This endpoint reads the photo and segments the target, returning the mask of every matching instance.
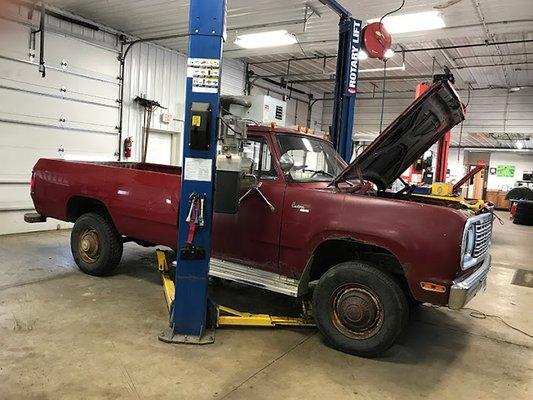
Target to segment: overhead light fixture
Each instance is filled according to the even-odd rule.
[[[360,50],[358,54],[358,60],[364,60],[368,59],[368,55],[364,50]]]
[[[524,148],[524,144],[521,142],[523,141],[517,140],[515,144],[517,149],[520,150],[522,150]]]
[[[405,71],[406,69],[405,63],[401,63],[403,64],[400,66],[387,67],[387,71],[399,71],[397,70]],[[383,68],[372,68],[368,69],[359,69],[359,73],[378,72],[383,72]]]
[[[444,21],[438,11],[426,11],[428,12],[423,12],[399,15],[387,16],[382,22],[389,33],[394,34],[430,30],[440,29],[446,26]],[[373,19],[366,21],[369,23],[380,21],[379,17],[378,19]]]
[[[386,50],[384,54],[384,58],[386,59],[390,59],[391,58],[395,55],[395,51],[392,49],[390,48]]]
[[[296,37],[285,30],[279,30],[275,31],[271,31],[240,35],[235,39],[234,43],[240,47],[247,49],[252,49],[270,47],[276,47],[290,45],[297,43]]]

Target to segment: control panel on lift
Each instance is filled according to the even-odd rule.
[[[208,150],[210,146],[210,130],[211,108],[209,103],[197,103],[193,102],[191,109],[192,114],[191,121],[190,141],[189,146],[191,150]]]

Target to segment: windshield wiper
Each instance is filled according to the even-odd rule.
[[[319,171],[315,171],[311,176],[310,179],[314,177],[314,176],[318,174],[322,174],[333,178],[336,176],[326,171],[322,170],[317,170]]]

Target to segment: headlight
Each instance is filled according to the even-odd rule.
[[[475,246],[476,239],[475,232],[475,227],[472,223],[466,230],[463,237],[462,252],[462,260],[461,269],[465,270],[472,266],[473,258],[473,254]]]
[[[475,227],[472,225],[468,230],[466,236],[465,251],[465,255],[471,256],[473,252],[475,244]]]

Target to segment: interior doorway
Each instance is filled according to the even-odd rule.
[[[486,199],[487,177],[487,167],[486,167],[471,178],[469,184],[467,194],[467,198],[478,199]],[[478,165],[468,165],[468,171],[470,171]]]

